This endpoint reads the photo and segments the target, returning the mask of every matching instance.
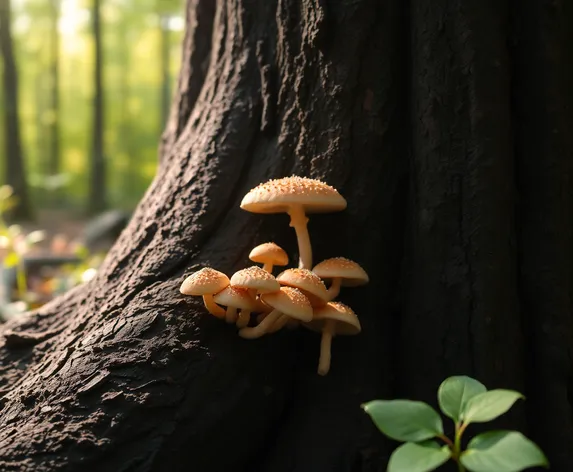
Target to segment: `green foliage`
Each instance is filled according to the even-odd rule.
[[[492,431],[474,437],[470,442],[466,451],[461,454],[461,462],[466,468],[476,472],[488,472],[492,471],[503,472],[510,472],[540,465],[547,465],[547,460],[541,451],[534,443],[518,432],[512,431]]]
[[[13,190],[11,186],[7,185],[2,185],[4,186],[0,186],[0,227],[5,227],[5,223],[3,217],[4,214],[16,206],[17,200],[13,194]]]
[[[450,451],[448,446],[440,446],[436,441],[426,441],[421,443],[408,442],[398,447],[392,455],[388,465],[388,472],[395,472],[407,471],[411,472],[425,472],[432,471],[446,462],[450,459]]]
[[[451,439],[444,434],[441,419],[437,412],[425,403],[406,400],[374,400],[361,406],[382,433],[393,439],[406,442],[395,450],[391,456],[388,467],[388,472],[426,472],[434,470],[450,459],[457,463],[458,471],[489,472],[518,472],[527,468],[539,466],[548,467],[548,461],[537,445],[518,432],[512,431],[493,431],[476,436],[470,441],[466,450],[462,450],[462,436],[469,424],[490,421],[507,412],[518,399],[525,398],[518,392],[500,389],[488,391],[485,386],[476,380],[466,376],[454,376],[445,380],[438,389],[438,403],[443,414],[453,420],[455,425],[454,439]],[[443,446],[436,442],[434,438],[443,442]]]
[[[391,438],[400,441],[410,441],[419,442],[439,435],[443,433],[442,421],[438,413],[426,403],[406,400],[392,400],[388,401],[380,400],[376,400],[369,403],[364,406],[365,411],[370,415],[378,428],[385,434]]]
[[[13,35],[18,74],[20,116],[22,143],[33,201],[35,207],[84,208],[88,193],[89,163],[92,141],[93,73],[94,53],[91,26],[91,0],[72,0],[60,2],[59,39],[59,108],[54,111],[51,98],[51,32],[54,24],[47,0],[21,0],[12,2]],[[183,32],[180,27],[183,22],[184,0],[108,0],[102,2],[104,121],[104,146],[107,159],[108,199],[115,207],[133,208],[153,178],[156,170],[158,143],[165,124],[162,120],[161,94],[162,88],[160,30],[164,27],[170,28],[169,60],[172,86],[178,71]],[[57,117],[61,166],[58,174],[50,174],[49,163],[52,125]],[[0,131],[0,149],[5,148],[3,127]],[[0,183],[5,179],[3,166],[0,170]],[[160,18],[172,19],[161,24]]]
[[[462,416],[465,424],[487,422],[494,419],[508,411],[517,400],[524,397],[518,392],[506,390],[493,390],[481,394],[474,397],[468,401]]]
[[[468,401],[477,395],[487,391],[486,387],[476,380],[466,376],[457,376],[446,379],[441,385],[438,391],[438,399],[440,408],[444,414],[455,421],[458,421]]]
[[[4,212],[10,208],[10,199],[13,199],[11,187],[3,186],[0,190],[0,270],[14,269],[16,274],[17,302],[5,304],[0,303],[0,317],[8,318],[19,315],[27,309],[37,307],[42,304],[40,295],[29,288],[24,262],[24,256],[36,245],[45,239],[45,231],[38,230],[25,233],[20,225],[7,226],[3,218]],[[89,281],[95,274],[99,265],[103,259],[103,254],[91,255],[85,246],[76,246],[73,253],[82,260],[80,264],[65,266],[49,280],[50,296],[54,296],[64,292],[77,284]]]

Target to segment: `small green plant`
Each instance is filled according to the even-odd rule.
[[[538,466],[549,467],[548,461],[538,446],[519,432],[513,431],[492,431],[477,435],[470,440],[466,449],[462,451],[462,436],[469,424],[488,422],[507,412],[518,399],[525,398],[519,392],[500,389],[488,391],[484,385],[475,379],[465,376],[455,376],[447,379],[440,385],[438,392],[438,403],[443,414],[453,420],[455,425],[454,439],[450,438],[444,434],[442,419],[434,409],[424,402],[404,400],[375,400],[362,405],[362,407],[382,433],[395,440],[405,442],[392,453],[388,466],[388,472],[425,472],[435,470],[450,459],[457,463],[459,472],[469,471],[476,472],[517,472],[532,467]]]

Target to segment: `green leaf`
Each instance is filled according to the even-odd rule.
[[[3,266],[6,268],[10,268],[15,267],[19,264],[20,260],[20,257],[18,253],[14,252],[9,252],[6,256],[3,261]]]
[[[467,424],[472,423],[478,423],[490,421],[507,412],[516,401],[524,396],[518,392],[509,390],[495,389],[478,395],[470,399],[467,403],[460,418]]]
[[[545,456],[538,446],[519,432],[511,431],[492,431],[474,437],[468,445],[468,449],[461,454],[461,461],[464,466],[474,472],[517,472],[532,467],[541,466],[548,467],[548,462]]]
[[[442,421],[439,415],[435,410],[425,403],[417,401],[401,400],[374,400],[361,406],[371,418],[381,432],[393,439],[401,441],[410,441],[417,442],[434,437],[443,433],[443,428]]]
[[[438,392],[438,401],[441,409],[444,414],[456,422],[458,422],[467,402],[472,398],[487,391],[486,387],[478,381],[472,378],[465,376],[453,376],[445,380],[440,386]]]
[[[387,472],[426,472],[434,470],[446,462],[451,456],[450,449],[446,446],[440,447],[440,445],[434,441],[427,441],[423,443],[416,443],[408,442],[398,447],[392,454],[388,465]]]

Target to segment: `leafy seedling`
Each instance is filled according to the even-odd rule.
[[[471,471],[476,472],[517,472],[536,466],[550,467],[546,457],[537,445],[517,431],[492,431],[477,435],[470,440],[466,449],[462,451],[462,436],[470,423],[482,423],[491,421],[508,411],[517,400],[525,398],[519,392],[500,389],[488,391],[484,385],[475,379],[465,376],[455,376],[447,379],[440,385],[438,392],[438,403],[443,414],[454,421],[455,431],[453,440],[445,435],[441,416],[431,406],[423,402],[406,400],[374,400],[361,406],[382,433],[395,440],[405,442],[391,454],[388,466],[388,472],[427,472],[435,470],[449,460],[453,460],[457,465],[459,472]]]

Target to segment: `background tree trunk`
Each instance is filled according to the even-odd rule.
[[[159,13],[160,37],[161,78],[161,100],[160,129],[163,130],[166,124],[169,114],[171,99],[171,76],[170,72],[171,40],[169,20],[170,20],[170,15]]]
[[[14,193],[18,198],[18,204],[10,213],[11,217],[17,220],[24,220],[32,218],[29,197],[29,193],[27,184],[24,158],[21,146],[19,119],[17,70],[14,56],[11,32],[11,5],[9,0],[5,0],[0,5],[0,51],[3,61],[4,113],[5,147],[3,151],[5,155],[3,159],[5,168],[5,182],[13,187]]]
[[[21,321],[4,325],[0,361],[0,387],[4,393],[0,433],[1,470],[272,471],[384,471],[392,445],[384,440],[358,406],[373,398],[410,397],[435,403],[435,390],[446,375],[465,374],[477,377],[491,388],[519,388],[528,401],[495,425],[519,428],[541,444],[556,470],[573,470],[571,392],[573,229],[573,105],[573,66],[567,55],[573,43],[573,9],[570,2],[510,2],[403,0],[324,2],[222,0],[189,2],[182,68],[170,121],[163,136],[159,174],[95,279]],[[332,371],[324,378],[315,374],[320,338],[302,328],[247,342],[237,337],[235,329],[205,314],[199,299],[182,297],[177,290],[184,276],[206,264],[230,273],[249,264],[247,253],[257,243],[274,239],[296,260],[294,234],[285,215],[251,215],[238,209],[242,195],[259,182],[293,173],[321,178],[338,188],[350,203],[346,212],[311,217],[310,229],[316,261],[342,255],[362,263],[372,279],[366,288],[344,290],[340,299],[358,312],[364,329],[358,337],[334,339]]]
[[[104,104],[102,84],[102,47],[101,19],[100,6],[100,0],[93,0],[92,16],[92,20],[94,40],[94,93],[93,138],[91,154],[90,191],[89,190],[88,212],[92,214],[97,213],[103,210],[107,207],[106,194],[107,190],[107,186],[104,144]]]
[[[59,65],[60,61],[59,40],[59,30],[60,0],[50,0],[49,4],[50,18],[50,44],[49,63],[50,91],[49,95],[50,119],[48,126],[49,142],[49,157],[47,169],[47,175],[51,176],[55,176],[61,173],[59,113]],[[62,192],[60,188],[54,188],[51,196],[52,204],[56,205],[61,202]]]
[[[59,40],[59,35],[58,24],[60,8],[59,0],[51,0],[50,3],[50,63],[50,106],[52,117],[50,124],[50,149],[49,174],[54,175],[60,173],[59,135]]]

